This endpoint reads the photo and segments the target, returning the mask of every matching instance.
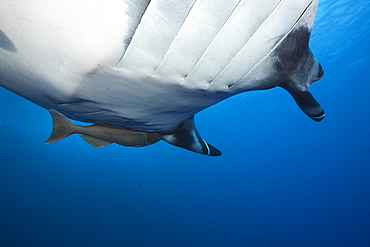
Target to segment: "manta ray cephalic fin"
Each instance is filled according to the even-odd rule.
[[[324,110],[323,109],[320,104],[319,104],[308,90],[301,90],[293,87],[281,86],[289,92],[294,99],[297,104],[303,112],[313,120],[317,122],[320,122],[325,116]]]
[[[193,151],[200,154],[212,156],[219,156],[223,153],[216,148],[204,141],[199,134],[195,126],[194,121],[194,115],[180,124],[179,128],[175,132],[171,134],[166,135],[162,135],[162,139],[168,143],[186,149]]]

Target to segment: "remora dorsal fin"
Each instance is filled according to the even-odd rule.
[[[74,123],[73,123],[66,117],[64,115],[53,109],[50,109],[49,111],[51,115],[53,128],[52,132],[50,136],[46,141],[44,144],[48,144],[53,143],[62,139],[74,133]]]
[[[80,137],[84,140],[91,145],[96,148],[99,148],[107,146],[111,144],[113,142],[110,142],[98,139],[87,135],[81,134]]]
[[[194,116],[193,116],[186,120],[185,120],[173,134],[166,135],[162,135],[163,140],[173,145],[196,152],[202,154],[212,156],[220,156],[222,153],[218,149],[207,143],[201,138],[195,126],[194,121]]]
[[[96,126],[100,127],[111,128],[112,126],[112,125],[104,123],[98,122],[95,123],[90,126]]]

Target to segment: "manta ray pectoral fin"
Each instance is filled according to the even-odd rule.
[[[207,143],[201,138],[195,126],[194,121],[194,116],[193,116],[186,120],[185,120],[173,134],[162,135],[162,139],[171,144],[176,146],[196,152],[202,154],[212,156],[220,156],[222,153],[218,149]]]
[[[111,144],[113,142],[110,142],[102,140],[92,137],[91,137],[87,135],[81,134],[80,137],[92,146],[96,148],[99,148],[107,146]]]
[[[315,100],[311,93],[307,90],[302,90],[294,89],[287,87],[282,87],[284,88],[290,93],[296,102],[297,104],[304,113],[312,119],[317,122],[321,121],[325,116],[324,110],[323,109],[319,103]]]

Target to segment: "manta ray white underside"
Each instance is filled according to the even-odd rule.
[[[70,118],[90,122],[101,122],[135,130],[171,134],[196,113],[228,97],[245,91],[265,89],[280,86],[288,90],[305,113],[315,120],[321,120],[324,115],[322,109],[308,91],[309,85],[323,76],[323,70],[308,48],[309,37],[313,26],[318,0],[113,0],[64,0],[59,1],[37,0],[1,0],[0,5],[0,85],[47,109],[55,109]]]

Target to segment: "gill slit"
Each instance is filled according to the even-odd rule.
[[[191,7],[190,8],[181,26],[178,30],[176,34],[171,43],[166,52],[162,58],[161,62],[159,64],[152,74],[153,77],[156,73],[158,69],[161,65],[165,59],[173,44],[176,39],[176,38],[181,30],[189,15],[197,1],[198,0],[194,0]]]
[[[233,84],[228,86],[228,89],[235,85],[241,81],[248,76],[251,71],[259,64],[269,55],[273,52],[278,45],[282,42],[297,25],[300,21],[304,15],[307,11],[310,6],[311,6],[313,1],[311,1],[306,7],[300,16],[290,29],[288,31],[285,35],[283,35],[281,39],[276,43],[274,47],[257,62],[243,77]]]

